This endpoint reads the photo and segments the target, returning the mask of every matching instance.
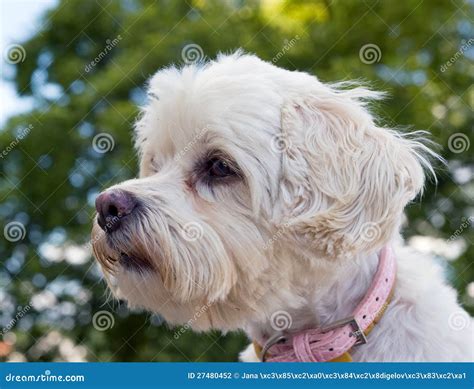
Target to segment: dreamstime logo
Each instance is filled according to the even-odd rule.
[[[11,242],[17,242],[24,239],[26,234],[26,230],[24,225],[20,222],[18,222],[14,221],[7,224],[4,228],[4,235],[5,239]]]
[[[114,317],[113,317],[112,313],[111,313],[107,311],[103,310],[97,312],[93,315],[92,322],[94,328],[99,331],[105,331],[113,327],[115,323]]]
[[[177,341],[178,340],[182,334],[183,334],[192,327],[193,323],[197,321],[200,317],[208,311],[211,306],[210,304],[206,304],[206,305],[199,307],[197,307],[194,314],[192,318],[188,320],[185,324],[176,331],[175,330],[174,337]]]
[[[359,52],[359,57],[362,63],[367,64],[373,64],[380,61],[382,57],[382,53],[380,48],[377,45],[370,43],[361,47],[361,48]]]
[[[461,331],[469,327],[471,319],[468,313],[462,310],[458,310],[460,311],[453,312],[449,317],[448,321],[449,327],[455,331]]]
[[[274,312],[271,316],[271,323],[270,323],[272,328],[277,331],[284,331],[290,328],[291,328],[292,323],[292,319],[291,315],[287,312],[282,310]]]
[[[111,52],[113,48],[115,48],[122,39],[122,35],[118,35],[117,37],[111,40],[112,39],[107,39],[105,48],[89,63],[86,65],[84,69],[86,73],[90,72],[100,61]]]
[[[31,123],[28,127],[21,129],[15,139],[0,152],[0,158],[3,159],[16,147],[17,147],[21,140],[22,140],[27,136],[28,136],[32,129],[34,128],[32,124]]]
[[[454,133],[449,137],[448,142],[448,147],[451,152],[458,154],[468,150],[470,147],[470,142],[469,138],[466,134],[462,133]]]
[[[204,57],[204,53],[202,47],[198,45],[193,43],[194,44],[189,44],[183,47],[182,51],[181,52],[181,56],[184,62],[189,65],[190,64],[196,63],[202,61]]]
[[[93,238],[86,243],[85,243],[83,247],[89,250],[98,242],[103,239],[106,235],[106,232],[101,229],[96,235],[92,237]],[[114,216],[110,218],[107,218],[107,222],[105,225],[105,229],[107,230],[112,228],[116,223],[120,222],[120,218],[116,216]]]
[[[290,222],[286,222],[281,226],[283,227],[278,228],[277,232],[263,245],[263,249],[266,250],[272,246],[273,246],[274,243],[283,236],[285,232],[290,226]]]
[[[4,59],[7,63],[12,64],[17,64],[24,61],[26,58],[26,52],[25,48],[21,45],[17,44],[12,44],[8,46],[7,46],[4,51]]]
[[[9,372],[5,377],[5,382],[21,382],[23,383],[28,382],[45,382],[52,383],[63,382],[67,383],[72,382],[85,382],[85,375],[60,375],[52,374],[50,370],[45,370],[43,374],[34,374],[36,375],[28,374],[29,375],[22,374],[16,375]]]
[[[106,153],[114,149],[115,143],[114,139],[110,134],[106,133],[100,133],[95,136],[94,136],[92,144],[94,150],[98,153],[102,153],[100,154]]]
[[[189,150],[193,148],[196,144],[204,135],[208,130],[208,128],[204,127],[187,145],[176,154],[174,158],[175,162],[179,161]]]
[[[473,225],[474,223],[474,216],[471,216],[467,218],[461,218],[462,223],[460,224],[459,228],[454,231],[454,232],[447,241],[449,242],[453,241],[459,237],[463,232],[465,229]]]
[[[471,48],[474,43],[474,38],[470,38],[467,42],[465,41],[457,52],[444,64],[440,67],[440,71],[444,73],[447,69],[453,65],[459,58],[463,56],[463,54]]]
[[[181,232],[184,239],[188,241],[195,241],[201,239],[203,235],[203,230],[202,225],[196,222],[189,222],[184,225]]]
[[[360,235],[360,239],[366,242],[371,242],[379,238],[381,233],[381,232],[380,228],[378,224],[373,222],[367,222],[362,225],[361,233]]]
[[[278,153],[282,153],[290,149],[291,147],[291,141],[282,134],[274,135],[271,141],[271,148],[274,152]]]
[[[19,321],[22,318],[30,311],[32,306],[31,302],[29,302],[25,307],[19,308],[14,318],[4,327],[2,329],[0,332],[1,335],[4,335],[12,329]]]
[[[300,38],[300,37],[301,36],[297,35],[295,37],[290,40],[285,40],[283,48],[272,58],[272,63],[274,63],[274,64],[280,60],[296,43]]]

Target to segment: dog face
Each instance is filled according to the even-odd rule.
[[[149,102],[136,126],[136,143],[140,158],[140,177],[109,188],[97,198],[98,216],[93,228],[93,249],[117,295],[130,303],[161,313],[169,323],[183,323],[194,317],[191,326],[199,330],[214,327],[224,329],[242,328],[250,320],[263,320],[284,302],[296,307],[301,303],[300,292],[308,282],[315,283],[349,258],[378,249],[397,232],[404,206],[421,190],[424,178],[422,166],[426,161],[422,154],[430,151],[419,142],[377,126],[364,103],[381,95],[359,87],[327,86],[308,74],[283,70],[249,55],[237,53],[207,64],[161,70],[149,82]]]

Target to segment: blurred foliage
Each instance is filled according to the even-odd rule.
[[[93,200],[97,193],[113,183],[133,177],[137,171],[137,161],[132,150],[131,131],[138,111],[137,106],[145,102],[145,81],[158,69],[171,63],[182,64],[182,48],[191,43],[199,44],[208,58],[240,47],[282,67],[307,71],[326,81],[367,79],[374,88],[388,91],[391,97],[379,106],[377,111],[389,125],[409,125],[430,131],[449,165],[440,169],[438,185],[429,182],[422,200],[408,209],[409,223],[404,235],[428,235],[437,239],[432,247],[447,246],[449,257],[456,246],[461,254],[455,260],[446,261],[451,281],[459,291],[461,301],[473,312],[473,298],[465,290],[474,277],[473,218],[473,148],[458,152],[451,151],[447,143],[452,134],[461,133],[473,140],[472,106],[474,102],[472,44],[466,49],[466,41],[473,37],[472,2],[403,0],[396,3],[385,1],[222,1],[200,0],[184,2],[178,1],[117,0],[108,2],[71,0],[62,1],[45,15],[40,30],[26,42],[21,42],[27,57],[8,71],[21,96],[34,96],[36,104],[34,111],[11,118],[0,133],[0,148],[6,149],[23,129],[31,125],[33,129],[0,160],[0,212],[2,228],[12,221],[22,222],[26,230],[25,238],[17,243],[0,239],[2,266],[0,273],[0,327],[13,323],[12,329],[3,336],[10,359],[46,360],[187,361],[233,361],[246,342],[244,334],[197,334],[187,331],[176,340],[174,329],[167,329],[156,316],[138,312],[129,312],[124,305],[107,298],[105,285],[89,253],[82,255],[87,243],[93,215]],[[113,311],[114,326],[106,331],[99,331],[90,325],[94,313],[103,310]],[[93,136],[104,132],[113,135],[115,146],[109,153],[97,153],[92,146]],[[363,63],[359,56],[360,49],[368,43],[378,45],[381,56],[372,64]],[[119,41],[96,65],[87,67],[114,39]],[[31,305],[31,309],[19,319],[19,311]],[[442,70],[453,57],[452,65]],[[454,243],[447,240],[455,233]]]

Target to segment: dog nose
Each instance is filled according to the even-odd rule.
[[[100,227],[106,232],[111,232],[117,230],[120,226],[122,218],[130,214],[137,205],[135,198],[131,194],[121,190],[109,190],[100,194],[96,199],[95,204],[98,214],[98,218],[97,220]]]

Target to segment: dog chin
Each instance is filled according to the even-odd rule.
[[[102,269],[106,281],[115,298],[126,301],[130,309],[142,309],[159,314],[171,325],[187,325],[195,330],[202,331],[212,329],[210,307],[200,299],[183,301],[173,289],[165,286],[162,274],[163,270],[148,258],[136,254],[134,245],[129,247],[125,253],[123,242],[139,238],[135,237],[124,237],[122,233],[104,234],[99,225],[95,223],[93,227],[93,251]],[[189,318],[194,318],[191,324]]]

